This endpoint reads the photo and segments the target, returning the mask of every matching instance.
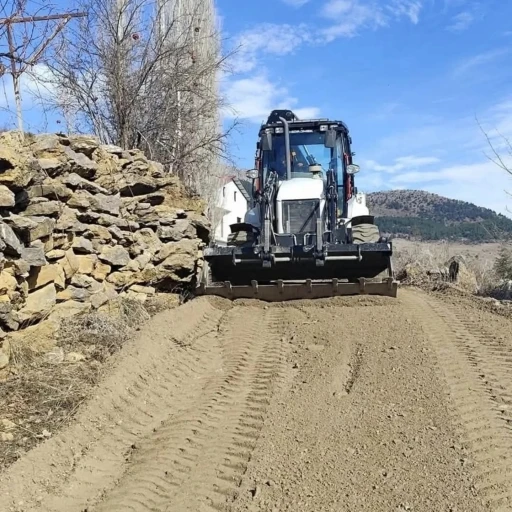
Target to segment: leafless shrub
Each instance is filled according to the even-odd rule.
[[[84,15],[77,13],[70,13],[58,14],[54,12],[54,5],[47,2],[40,4],[26,0],[18,0],[14,2],[5,1],[0,4],[0,77],[6,74],[10,74],[13,82],[13,91],[18,129],[23,134],[22,100],[21,95],[21,79],[24,74],[28,74],[40,64],[41,60],[53,41],[71,19]]]
[[[487,131],[484,130],[477,118],[477,122],[484,136],[491,151],[492,155],[487,155],[487,158],[506,173],[512,176],[512,141],[505,135],[496,130],[499,140],[497,144],[494,143],[492,138]],[[510,195],[512,195],[512,193],[506,192]]]
[[[213,0],[79,0],[79,8],[89,14],[73,28],[61,35],[45,63],[47,72],[37,79],[47,90],[39,99],[44,107],[62,114],[69,132],[93,132],[105,143],[113,143],[128,149],[141,148],[149,158],[163,163],[168,171],[179,175],[189,190],[206,199],[210,210],[215,199],[212,195],[224,173],[221,161],[228,158],[227,139],[237,123],[223,131],[220,121],[220,112],[225,103],[218,90],[218,79],[225,67],[227,56],[221,54],[219,30],[216,26]]]
[[[135,300],[119,298],[110,302],[103,311],[97,311],[64,319],[59,330],[59,345],[68,350],[83,350],[84,347],[88,347],[90,357],[102,362],[120,349],[127,339],[131,338],[135,331],[149,319],[150,315],[141,303]]]

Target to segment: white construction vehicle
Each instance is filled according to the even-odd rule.
[[[198,295],[217,295],[229,298],[257,298],[270,301],[362,294],[373,294],[397,297],[397,284],[393,275],[391,242],[382,237],[366,205],[365,195],[358,192],[354,185],[354,176],[360,168],[352,162],[351,140],[347,126],[342,122],[325,119],[299,120],[290,110],[274,110],[260,129],[255,168],[246,174],[253,182],[254,201],[243,222],[231,225],[231,235],[226,246],[212,245],[205,249],[202,273],[197,290]]]

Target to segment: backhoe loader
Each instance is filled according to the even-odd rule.
[[[273,110],[259,131],[254,169],[247,172],[247,178],[252,180],[253,199],[243,221],[232,225],[227,245],[213,243],[204,250],[203,264],[197,287],[197,295],[216,295],[232,299],[241,298],[254,298],[266,301],[280,301],[348,295],[371,294],[396,297],[398,284],[394,277],[392,262],[392,243],[382,236],[366,205],[366,195],[357,191],[354,178],[359,169],[353,162],[352,141],[347,127],[343,122],[326,119],[299,120],[291,110]]]

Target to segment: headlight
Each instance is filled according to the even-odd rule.
[[[275,133],[277,134],[284,133],[284,128],[282,127],[276,127],[275,129]]]
[[[354,164],[351,164],[347,166],[346,170],[347,174],[352,175],[357,173],[358,171],[359,173],[360,168],[359,166]]]

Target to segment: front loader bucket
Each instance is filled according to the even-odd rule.
[[[289,300],[365,294],[396,297],[398,284],[393,278],[391,262],[391,245],[387,243],[374,244],[344,244],[330,245],[324,263],[319,265],[312,252],[305,252],[301,246],[292,247],[272,246],[272,264],[268,267],[264,267],[261,260],[256,257],[252,247],[221,247],[206,249],[203,276],[197,289],[197,295],[215,295],[230,299],[245,298],[253,298],[266,301],[285,301]]]

